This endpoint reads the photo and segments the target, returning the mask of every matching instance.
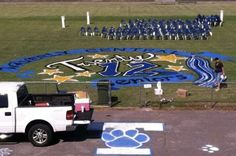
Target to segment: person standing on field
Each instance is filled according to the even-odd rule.
[[[220,86],[222,81],[221,77],[225,75],[224,69],[224,65],[223,64],[219,59],[220,58],[214,58],[215,66],[216,80],[217,81],[216,84],[216,89],[214,90],[219,91],[220,90]]]

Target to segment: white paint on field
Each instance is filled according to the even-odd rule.
[[[148,148],[141,148],[137,149],[127,148],[98,148],[96,152],[97,155],[151,155],[151,150]]]
[[[12,151],[13,153],[13,150],[11,150],[8,148],[0,148],[0,156],[7,156],[11,154]]]
[[[112,122],[110,123],[104,123],[103,130],[108,129],[106,128],[122,129],[131,129],[142,128],[146,131],[163,131],[163,123],[122,123],[116,122]]]
[[[102,123],[93,123],[89,125],[88,130],[104,130],[109,128],[118,129],[128,130],[131,129],[136,129],[141,128],[145,130],[146,131],[164,131],[164,124],[162,123],[154,123],[138,122],[106,122]]]
[[[210,153],[214,153],[219,151],[220,149],[219,148],[209,144],[206,145],[201,147],[202,151]]]

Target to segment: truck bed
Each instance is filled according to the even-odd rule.
[[[38,108],[36,111],[35,108],[40,107],[41,107],[41,110],[48,111],[47,107],[59,107],[68,106],[72,107],[73,110],[75,110],[74,101],[74,94],[69,94],[65,93],[67,94],[27,94],[20,104],[18,104],[18,110],[22,110],[19,108],[23,108],[27,107],[30,108],[34,108],[30,111],[35,112],[33,111],[37,112]],[[88,110],[90,111],[78,112],[75,113],[75,117],[74,119],[75,121],[84,120],[90,121],[92,118],[93,113],[93,109]],[[41,105],[38,105],[39,104]],[[47,105],[44,105],[45,104]]]
[[[47,103],[49,107],[50,106],[73,106],[74,108],[74,95],[72,94],[28,94],[26,98],[19,104],[19,107],[28,107],[37,106],[37,104],[43,103]]]

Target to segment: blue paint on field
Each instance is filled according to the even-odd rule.
[[[24,79],[33,78],[35,74],[35,71],[33,70],[26,70],[26,71],[19,73],[16,75],[18,78]]]
[[[113,132],[112,130],[112,135],[118,137],[125,135],[123,134],[125,133],[121,130],[114,130]]]
[[[127,130],[115,129],[109,132],[103,132],[102,135],[102,139],[105,143],[107,147],[114,148],[137,148],[142,146],[144,144],[142,143],[147,143],[150,139],[150,138],[147,134],[141,133],[136,129],[134,130]]]
[[[194,81],[195,84],[199,86],[208,87],[212,88],[216,86],[217,84],[216,77],[217,79],[216,74],[212,68],[211,69],[210,63],[209,61],[201,57],[195,56],[196,57],[191,57],[187,59],[186,65],[191,69],[198,74],[198,79]]]
[[[128,130],[124,133],[127,135],[131,137],[133,137],[137,134],[137,130]]]
[[[198,53],[188,52],[177,50],[168,49],[150,48],[93,48],[89,49],[79,49],[64,51],[50,52],[43,54],[31,56],[27,57],[19,58],[12,60],[5,64],[0,65],[0,72],[4,72],[13,73],[17,72],[24,66],[28,64],[42,60],[59,56],[71,55],[89,53],[111,52],[143,52],[147,53],[166,54],[175,54],[181,56],[188,57],[194,55],[210,58],[217,57],[223,60],[224,61],[231,61],[235,59],[235,57],[233,58],[229,56],[225,56],[223,55],[210,52],[202,52]]]
[[[192,81],[194,80],[194,76],[190,74],[182,72],[168,71],[162,69],[159,69],[155,70],[152,71],[159,73],[159,75],[150,77],[144,76],[120,77],[116,77],[102,78],[91,81],[93,82],[92,85],[93,87],[97,87],[96,84],[100,81],[105,80],[109,80],[111,84],[111,89],[114,90],[120,89],[122,87],[137,87],[147,83],[156,83],[159,81],[166,83],[177,82],[181,82]]]

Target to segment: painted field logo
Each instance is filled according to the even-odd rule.
[[[96,155],[136,155],[134,156],[141,155],[152,155],[152,151],[150,147],[151,141],[150,143],[151,137],[147,134],[150,132],[163,132],[164,130],[164,123],[146,122],[105,122],[102,126],[102,133],[101,138],[104,143],[104,146],[98,147],[97,147],[96,151]],[[99,127],[99,123],[94,123],[89,126],[88,129],[91,130],[101,131],[101,124]],[[152,141],[156,141],[160,138],[156,138]]]
[[[39,79],[49,81],[56,81],[58,84],[69,81],[75,81],[87,80],[95,82],[102,80],[110,80],[113,89],[118,89],[121,87],[138,86],[144,83],[159,82],[157,81],[168,82],[180,82],[193,81],[196,79],[188,70],[190,69],[194,71],[199,75],[195,83],[200,86],[209,87],[213,87],[216,81],[216,77],[213,70],[210,65],[209,58],[217,57],[225,61],[229,61],[230,57],[208,52],[193,53],[168,49],[148,48],[98,48],[96,49],[82,49],[65,51],[53,52],[30,57],[17,59],[0,66],[0,72],[16,73],[16,76],[23,79]],[[60,61],[51,61],[47,64],[42,65],[41,71],[30,70],[22,71],[21,68],[29,64],[33,67],[32,63],[59,56],[60,56]],[[74,55],[69,59],[64,59],[61,57],[67,55]]]
[[[103,132],[102,135],[102,139],[105,143],[107,147],[114,148],[137,148],[142,146],[142,145],[150,140],[149,136],[143,133],[138,133],[140,132],[136,129],[123,130],[121,129],[115,129],[109,132]]]

